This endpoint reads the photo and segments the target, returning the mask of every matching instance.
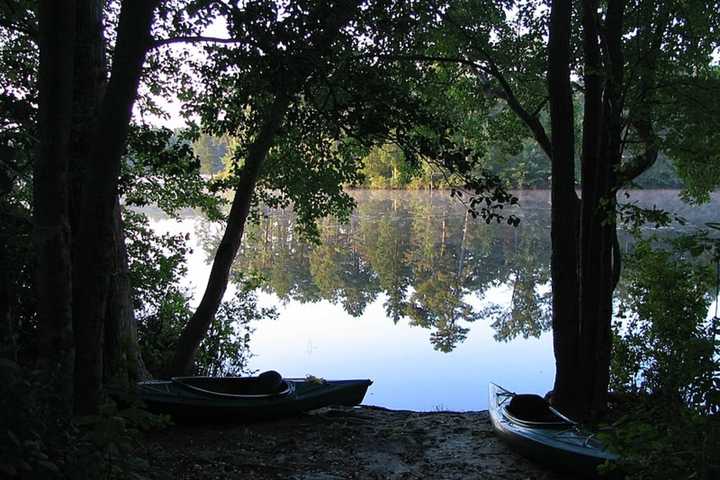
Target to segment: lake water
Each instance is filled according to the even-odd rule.
[[[233,271],[259,273],[266,282],[258,294],[261,306],[276,306],[280,317],[253,323],[250,368],[258,370],[278,369],[286,377],[369,378],[374,381],[364,403],[396,409],[429,410],[478,410],[487,408],[487,384],[493,381],[512,390],[543,393],[551,388],[555,372],[550,327],[550,208],[548,191],[519,191],[520,207],[512,211],[523,219],[518,227],[486,223],[467,214],[465,208],[445,192],[357,191],[352,193],[358,205],[348,225],[328,218],[321,223],[321,245],[306,244],[293,231],[293,216],[290,210],[265,210],[260,221],[249,227]],[[180,222],[151,214],[152,227],[158,232],[188,233],[193,252],[188,257],[187,285],[194,291],[196,303],[205,288],[213,252],[223,226],[209,223],[200,216],[186,215]],[[635,191],[625,201],[635,201],[644,206],[656,206],[684,217],[688,222],[684,229],[718,220],[719,196],[703,207],[688,207],[674,191]],[[621,246],[630,250],[633,241],[629,235],[621,235]]]

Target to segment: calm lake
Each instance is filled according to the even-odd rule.
[[[429,410],[478,410],[487,408],[487,383],[494,382],[516,391],[544,393],[552,387],[554,370],[550,321],[550,208],[548,191],[519,191],[520,207],[512,211],[522,218],[520,227],[486,223],[467,214],[465,207],[446,192],[354,191],[357,208],[347,225],[328,218],[321,223],[321,245],[306,244],[292,231],[294,220],[291,210],[265,210],[259,223],[250,225],[234,267],[237,272],[256,271],[266,282],[258,292],[260,306],[275,306],[280,317],[253,323],[251,370],[277,370],[287,377],[369,378],[374,381],[364,403],[396,409]],[[200,216],[189,214],[178,221],[150,213],[151,223],[156,232],[188,234],[192,252],[189,256],[186,284],[194,292],[196,304],[205,288],[213,252],[222,232],[222,225],[210,223]],[[680,200],[676,191],[633,191],[625,201],[664,209],[684,217],[688,223],[676,229],[688,230],[719,219],[720,195],[702,207],[691,207]],[[620,238],[622,250],[632,249],[632,236],[624,234]],[[660,233],[673,235],[675,228]]]

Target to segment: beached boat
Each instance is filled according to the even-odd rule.
[[[589,476],[595,475],[597,466],[607,461],[617,460],[619,456],[607,450],[599,440],[590,433],[585,431],[578,425],[552,408],[543,398],[536,395],[518,395],[494,384],[489,385],[489,412],[493,426],[499,437],[513,448],[523,455],[556,469]]]
[[[277,372],[266,372],[256,377],[175,377],[169,380],[158,380],[139,382],[137,386],[137,397],[143,401],[149,410],[157,413],[168,414],[181,419],[200,420],[217,419],[241,421],[246,420],[275,418],[299,413],[331,405],[355,406],[362,401],[371,382],[370,380],[336,380],[281,378]]]

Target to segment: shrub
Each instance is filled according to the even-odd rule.
[[[626,264],[620,320],[614,326],[614,340],[611,370],[611,388],[624,394],[626,401],[616,407],[615,414],[622,416],[604,436],[604,440],[622,456],[618,466],[630,480],[695,478],[700,479],[718,478],[720,451],[720,354],[717,336],[720,319],[706,317],[712,300],[713,278],[710,263],[702,252],[693,259],[681,246],[687,243],[682,241],[661,246],[653,240],[641,240]]]

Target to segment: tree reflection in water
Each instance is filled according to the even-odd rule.
[[[316,245],[305,241],[294,232],[294,218],[291,209],[262,209],[257,222],[250,225],[233,268],[233,274],[254,274],[262,278],[262,289],[277,296],[281,302],[296,301],[303,303],[324,300],[341,305],[348,314],[359,318],[370,303],[380,298],[387,316],[396,323],[402,320],[431,331],[430,339],[435,349],[448,352],[465,339],[469,329],[467,324],[481,319],[490,321],[496,332],[496,340],[509,340],[519,335],[537,337],[548,327],[549,297],[543,293],[549,280],[549,251],[548,208],[545,191],[528,197],[519,212],[523,220],[519,228],[498,224],[487,225],[480,219],[473,219],[462,205],[444,192],[361,191],[353,193],[358,205],[349,223],[343,225],[330,217],[320,222],[321,242]],[[513,290],[510,308],[494,304],[484,297],[487,289],[505,285]],[[203,223],[198,233],[208,256],[212,255],[219,240],[216,230]]]
[[[467,337],[469,322],[486,321],[494,328],[496,341],[508,341],[518,337],[538,337],[550,328],[550,271],[549,193],[545,191],[520,192],[520,208],[515,212],[522,220],[519,227],[497,224],[486,225],[481,219],[472,219],[462,204],[445,192],[357,191],[352,193],[358,205],[348,224],[343,224],[329,218],[320,222],[321,242],[317,245],[303,241],[294,231],[294,218],[291,208],[278,210],[262,209],[257,222],[250,225],[233,268],[234,274],[253,273],[263,278],[262,290],[277,295],[281,302],[297,301],[303,303],[325,300],[342,306],[348,314],[359,318],[373,301],[381,300],[387,317],[395,323],[402,321],[431,330],[430,340],[437,351],[449,352]],[[641,201],[685,214],[706,216],[708,212],[687,210],[673,192],[639,192]],[[211,256],[220,238],[213,229],[203,225],[199,234],[207,254]],[[495,304],[488,290],[499,287],[509,290],[510,304]],[[632,242],[628,235],[622,235],[621,242],[627,252]],[[702,218],[690,218],[691,223],[702,224]]]

